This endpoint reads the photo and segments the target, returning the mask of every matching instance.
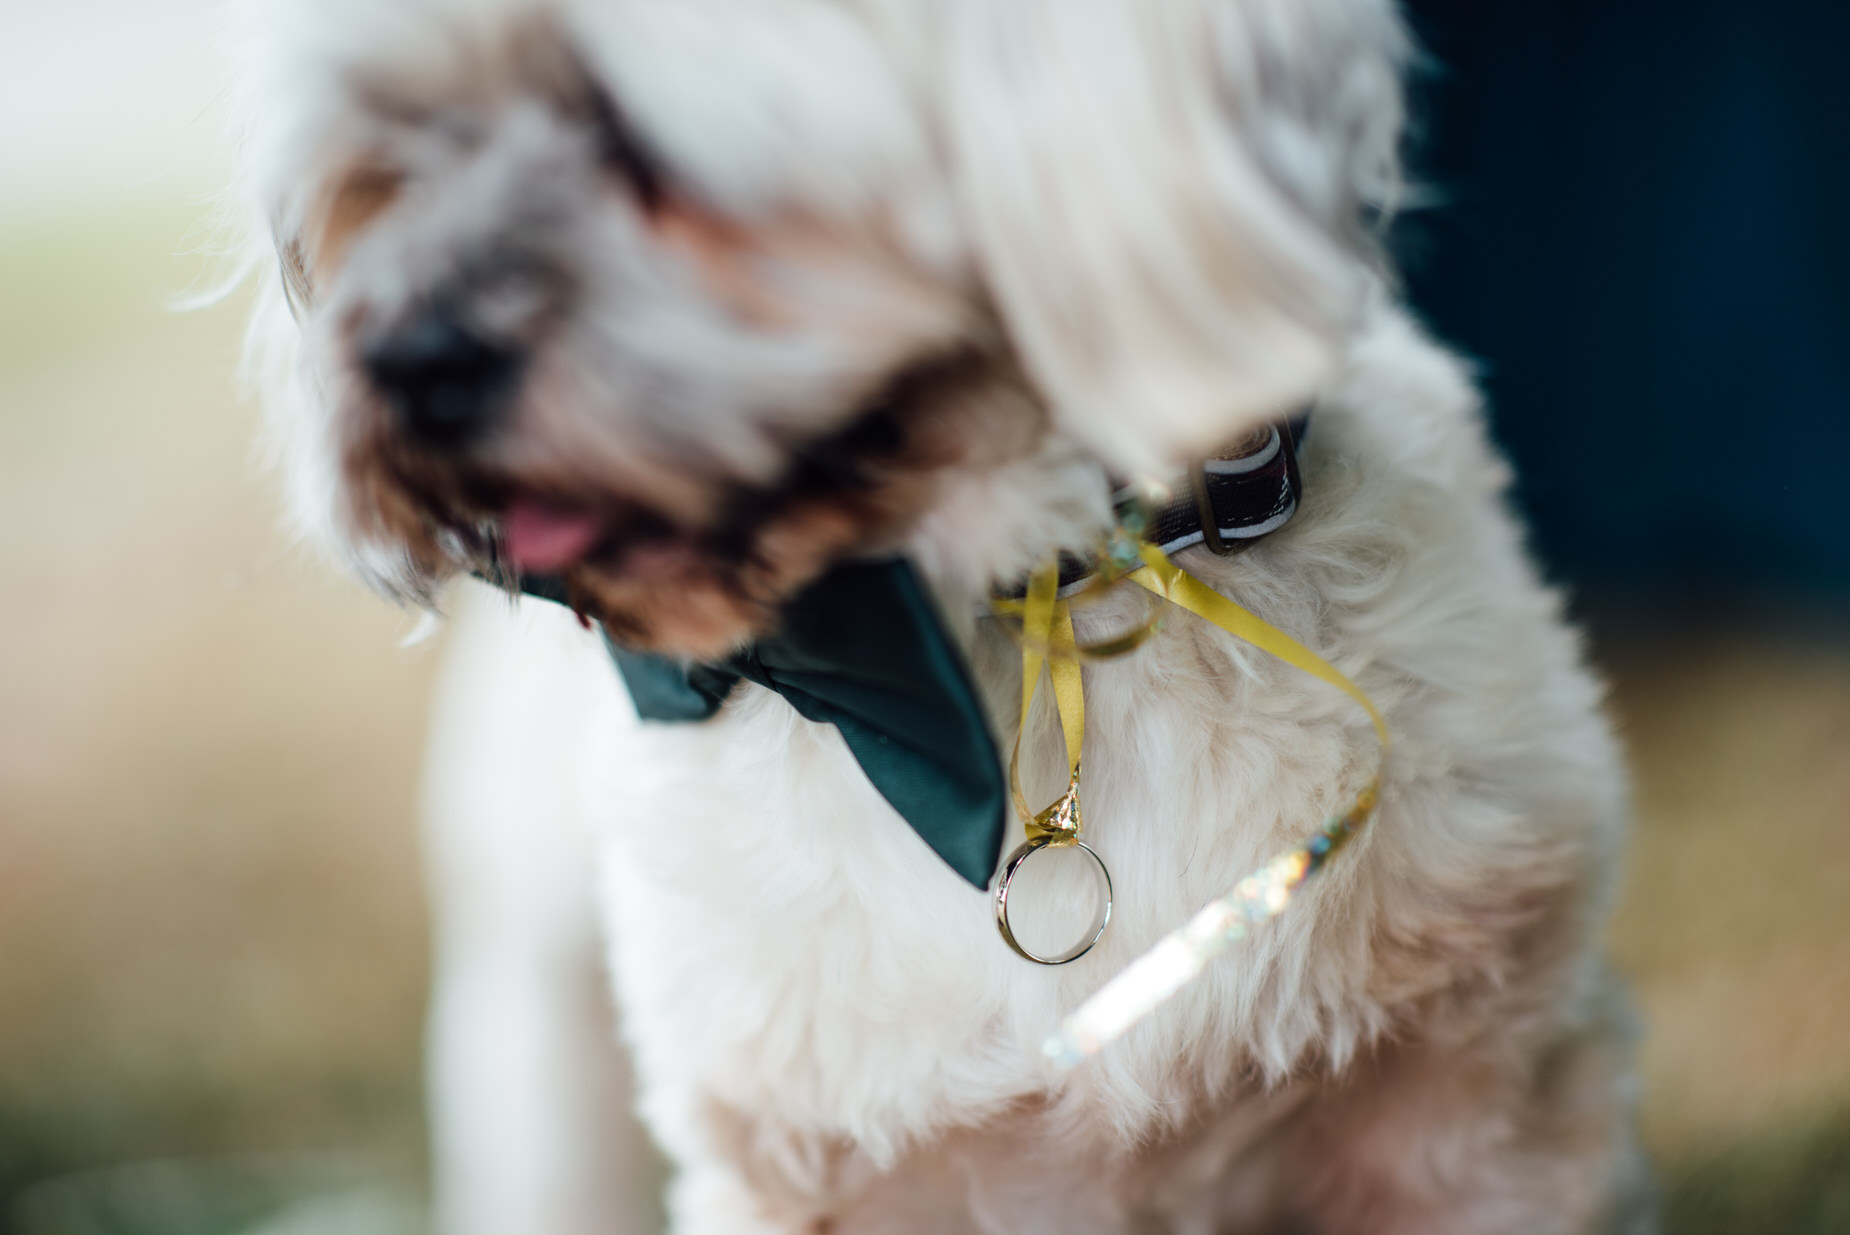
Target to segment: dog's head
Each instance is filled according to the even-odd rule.
[[[420,600],[457,569],[562,574],[580,608],[639,646],[710,655],[769,625],[784,599],[837,559],[894,543],[929,503],[937,477],[1063,445],[1124,473],[1154,471],[1295,406],[1324,381],[1370,287],[1368,219],[1393,193],[1403,38],[1386,0],[413,0],[257,0],[247,58],[250,170],[280,257],[290,316],[270,380],[301,508],[380,586]]]

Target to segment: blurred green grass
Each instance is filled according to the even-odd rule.
[[[1850,1230],[1850,1114],[1840,1113],[1827,1120],[1784,1122],[1743,1137],[1723,1151],[1670,1160],[1661,1229],[1667,1235],[1843,1235]]]
[[[408,621],[288,549],[273,529],[273,499],[251,463],[254,417],[232,394],[242,303],[180,316],[164,305],[205,275],[199,260],[170,255],[201,240],[199,205],[51,218],[0,228],[0,606],[0,1231],[12,1196],[70,1173],[151,1159],[226,1160],[338,1150],[415,1166],[421,1146],[417,1059],[427,953],[411,805],[431,652],[397,647]],[[1640,828],[1613,941],[1647,1018],[1645,1127],[1665,1183],[1667,1233],[1850,1233],[1850,828],[1850,639],[1788,636],[1760,624],[1697,627],[1663,612],[1607,630],[1597,649],[1615,684],[1614,710],[1638,763]]]
[[[157,1161],[64,1176],[30,1188],[13,1207],[17,1235],[420,1235],[427,1226],[413,1191],[402,1178],[382,1171],[379,1164],[333,1155],[285,1157],[248,1155],[207,1161]]]

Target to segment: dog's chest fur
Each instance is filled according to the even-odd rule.
[[[1390,1037],[1400,1048],[1475,1043],[1487,1023],[1546,1034],[1541,1010],[1570,1003],[1619,822],[1621,778],[1593,687],[1502,506],[1503,468],[1485,446],[1474,401],[1449,358],[1386,314],[1354,349],[1347,378],[1318,410],[1304,464],[1309,497],[1290,528],[1228,563],[1194,552],[1182,564],[1314,647],[1375,695],[1396,739],[1379,819],[1285,917],[1236,950],[1131,1035],[1059,1086],[1037,1047],[1060,1017],[1167,930],[1344,804],[1375,758],[1367,722],[1336,692],[1178,612],[1138,656],[1088,669],[1087,832],[1116,879],[1118,909],[1104,943],[1078,964],[1043,970],[1014,957],[997,938],[986,899],[957,878],[885,807],[832,729],[803,722],[779,699],[747,686],[716,720],[700,726],[621,725],[597,774],[609,832],[602,887],[625,1032],[637,1051],[644,1112],[671,1152],[690,1162],[720,1155],[755,1163],[759,1194],[786,1192],[826,1211],[849,1203],[857,1179],[907,1162],[947,1170],[940,1149],[1007,1128],[1009,1153],[1044,1156],[1061,1137],[1097,1156],[1054,1170],[1073,1181],[1126,1169],[1152,1144],[1214,1143],[1222,1160],[1247,1152],[1257,1130],[1299,1108],[1310,1090],[1339,1084]],[[983,630],[971,658],[1001,724],[1012,724],[1019,660],[1002,633]],[[1050,709],[1023,758],[1058,767]],[[924,562],[956,555],[957,546],[921,545]],[[1254,1128],[1227,1134],[1233,1111]]]

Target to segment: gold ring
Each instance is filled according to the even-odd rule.
[[[1106,866],[1096,853],[1083,842],[1066,834],[1054,833],[1031,838],[1013,851],[1005,863],[996,890],[995,904],[997,925],[1001,936],[1011,949],[1025,959],[1041,965],[1054,966],[1072,962],[1089,952],[1102,936],[1111,916],[1113,900],[1112,882]],[[1016,938],[1010,926],[1008,900],[1014,878],[1029,858],[1047,848],[1078,848],[1092,860],[1102,887],[1102,902],[1090,933],[1073,947],[1052,956],[1039,955],[1024,947]]]

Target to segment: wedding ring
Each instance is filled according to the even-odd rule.
[[[1054,833],[1039,836],[1027,841],[1012,852],[1004,864],[995,895],[996,920],[1000,934],[1011,949],[1026,960],[1046,966],[1064,965],[1088,953],[1102,936],[1111,916],[1113,892],[1109,873],[1102,860],[1088,845],[1069,834]],[[1053,955],[1040,955],[1030,950],[1018,941],[1011,928],[1008,901],[1014,879],[1030,858],[1050,848],[1081,850],[1089,857],[1096,873],[1096,883],[1101,894],[1100,904],[1088,933],[1073,947]]]

